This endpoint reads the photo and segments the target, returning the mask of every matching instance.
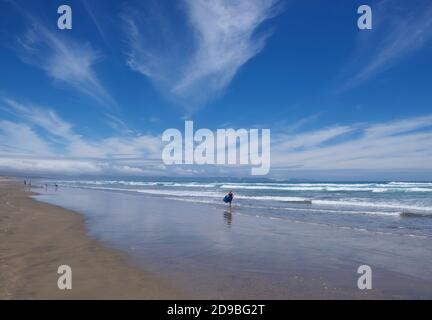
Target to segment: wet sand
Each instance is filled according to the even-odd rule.
[[[234,206],[232,213],[221,207],[129,193],[71,188],[45,189],[34,189],[39,195],[25,190],[22,184],[0,178],[0,299],[250,299],[432,299],[431,240],[375,234],[335,228],[330,226],[258,218],[253,215],[243,214]],[[73,290],[61,292],[57,287],[57,268],[64,264],[73,267]],[[358,290],[357,285],[357,267],[365,263],[373,268],[373,290]]]
[[[131,263],[126,255],[107,248],[97,241],[89,238],[86,234],[83,217],[79,214],[55,206],[42,203],[30,198],[31,193],[25,190],[23,184],[0,177],[0,299],[165,299],[186,298],[183,292],[168,280],[146,272]],[[57,286],[58,275],[57,270],[60,265],[69,265],[72,269],[72,290],[59,290]]]
[[[432,299],[432,270],[429,265],[432,258],[431,238],[412,237],[342,228],[332,225],[293,220],[288,216],[283,219],[270,219],[265,216],[265,208],[254,211],[234,204],[232,212],[224,205],[180,201],[176,199],[133,192],[63,187],[56,191],[43,191],[36,198],[41,201],[60,206],[84,214],[88,236],[99,240],[111,248],[127,253],[134,263],[155,274],[171,279],[191,296],[204,299]],[[359,276],[357,270],[360,265],[369,265],[373,272],[373,290],[359,290],[357,283]]]

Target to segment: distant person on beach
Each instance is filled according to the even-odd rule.
[[[230,209],[231,207],[234,196],[233,192],[231,190],[224,198],[224,202],[227,203],[229,203]]]

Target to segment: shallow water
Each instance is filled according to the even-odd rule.
[[[260,204],[250,204],[238,194],[232,212],[228,211],[219,198],[212,202],[203,197],[197,200],[205,203],[193,203],[174,194],[153,194],[124,190],[98,190],[93,187],[61,184],[57,192],[52,188],[38,196],[39,200],[62,206],[82,213],[86,219],[86,226],[90,235],[113,247],[129,253],[130,257],[150,271],[167,277],[198,296],[204,298],[281,298],[296,297],[337,298],[370,296],[375,297],[432,297],[432,268],[428,267],[432,259],[432,241],[428,224],[432,218],[403,218],[398,215],[375,215],[358,212],[346,213],[327,211],[313,211],[325,209],[297,203],[284,204],[288,208],[282,208],[273,202],[260,200]],[[371,265],[374,271],[374,289],[370,292],[360,292],[357,287],[357,267],[363,264]],[[425,222],[422,228],[409,229],[419,221]]]
[[[268,218],[297,220],[387,233],[395,233],[409,236],[432,237],[432,182],[387,182],[351,183],[326,183],[322,182],[306,183],[266,183],[238,182],[234,183],[205,181],[148,181],[100,180],[94,181],[80,180],[59,181],[62,186],[92,189],[130,192],[165,197],[187,202],[204,203],[217,206],[221,204],[221,199],[230,190],[235,190],[235,203],[244,214],[263,215]]]

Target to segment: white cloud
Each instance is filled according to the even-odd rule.
[[[352,60],[358,70],[345,81],[343,88],[348,88],[357,85],[366,81],[378,73],[390,68],[397,62],[412,53],[424,47],[432,38],[432,5],[425,2],[417,6],[402,6],[402,8],[389,1],[382,1],[373,7],[374,26],[373,30],[369,31],[360,32],[358,39],[358,49]],[[363,57],[367,57],[365,61]]]
[[[109,46],[109,43],[108,38],[105,31],[101,24],[99,15],[98,15],[100,8],[97,8],[87,0],[81,0],[81,2],[84,8],[88,14],[95,26],[98,32],[105,44]]]
[[[4,107],[0,107],[3,110],[13,114],[18,117],[20,117],[30,124],[38,126],[53,135],[61,137],[68,140],[73,140],[79,137],[72,132],[72,126],[68,123],[64,121],[52,110],[48,109],[44,109],[34,106],[26,106],[17,102],[17,101],[10,99],[4,99],[3,101],[6,106]]]
[[[138,174],[159,164],[162,144],[160,137],[156,136],[139,134],[130,134],[122,132],[118,135],[95,140],[95,139],[86,138],[75,132],[73,125],[65,121],[53,110],[19,103],[11,99],[3,99],[3,105],[0,105],[0,109],[11,113],[18,120],[14,121],[0,120],[0,169],[7,170],[42,172],[73,173],[82,171],[82,173],[119,173],[130,174],[134,172]]]
[[[4,157],[0,157],[0,169],[7,171],[31,174],[37,173],[50,174],[97,174],[103,172],[102,168],[94,161],[68,160],[40,158],[24,158]]]
[[[79,159],[43,158],[33,157],[29,158],[19,157],[0,157],[0,170],[14,173],[27,174],[44,174],[67,175],[93,175],[97,174],[132,175],[144,175],[153,176],[162,175],[167,172],[162,170],[158,165],[143,163],[133,166],[106,160],[87,160]]]
[[[296,146],[299,150],[287,150],[277,145],[273,147],[272,160],[272,168],[292,168],[312,170],[371,169],[387,170],[392,169],[417,169],[428,170],[432,169],[432,116],[425,116],[389,122],[369,125],[357,124],[350,126],[337,137],[341,138],[335,142],[323,145],[309,143],[310,139],[305,139],[303,145],[300,138]],[[313,133],[311,137],[326,137],[330,129]],[[306,132],[303,136],[310,137]],[[337,133],[338,127],[335,127]],[[312,141],[321,141],[317,139]]]
[[[432,116],[426,116],[422,117],[419,117],[400,120],[382,124],[375,125],[370,127],[365,130],[365,133],[368,138],[387,136],[413,131],[426,128],[432,126]]]
[[[345,126],[336,126],[328,128],[311,132],[299,134],[295,135],[295,134],[288,136],[285,133],[278,137],[277,148],[280,151],[287,151],[292,150],[298,148],[305,148],[317,146],[325,142],[338,137],[347,133],[353,131],[353,128]]]
[[[163,166],[161,160],[161,151],[163,144],[159,135],[128,134],[121,131],[117,134],[100,139],[92,139],[78,134],[75,127],[61,118],[57,113],[49,109],[22,104],[10,99],[4,99],[0,110],[9,110],[17,120],[0,120],[0,170],[14,172],[73,174],[84,174],[165,175],[196,175],[200,176],[226,174],[234,176],[244,176],[249,174],[248,166]],[[393,169],[399,172],[412,170],[425,171],[432,171],[432,114],[419,117],[408,118],[386,122],[369,124],[357,123],[294,133],[290,132],[272,132],[271,159],[273,172],[280,177],[285,173],[293,169],[303,172],[332,170],[336,172],[343,170],[376,170],[386,172]]]
[[[167,31],[162,18],[158,19],[153,18],[152,22],[158,23],[162,25],[152,25],[152,30],[161,30],[157,37],[159,44],[166,44],[156,46],[147,38],[151,37],[146,34],[146,27],[141,18],[137,17],[130,12],[123,17],[129,39],[128,64],[132,69],[141,73],[150,78],[157,87],[166,95],[174,99],[185,107],[187,111],[191,112],[203,105],[209,100],[221,94],[230,83],[240,68],[263,49],[269,32],[257,34],[258,27],[278,13],[278,0],[239,0],[235,1],[217,0],[213,1],[197,0],[184,0],[184,6],[192,33],[193,39],[190,44],[178,44],[179,41],[187,41],[184,34],[180,40]]]
[[[22,155],[38,155],[49,156],[53,154],[49,144],[44,139],[40,138],[34,130],[25,124],[18,124],[10,121],[0,120],[0,155],[4,151],[9,154],[10,153]]]
[[[56,29],[49,29],[33,18],[29,18],[31,26],[23,35],[17,38],[17,43],[16,50],[19,57],[25,62],[36,66],[40,68],[50,77],[55,80],[68,85],[72,87],[76,90],[96,100],[103,105],[112,106],[116,103],[102,85],[94,70],[94,66],[100,59],[100,54],[93,49],[90,44],[78,42]]]

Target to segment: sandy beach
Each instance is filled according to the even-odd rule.
[[[76,213],[54,206],[41,203],[30,198],[30,192],[25,191],[23,185],[6,178],[0,178],[0,299],[166,299],[183,298],[184,296],[173,284],[132,265],[123,254],[107,248],[86,236],[83,217]],[[58,277],[57,270],[60,265],[70,265],[73,273],[73,290],[58,290],[57,283]]]
[[[154,196],[137,192],[86,189],[66,186],[43,188],[44,182],[34,181],[34,192],[26,191],[22,183],[3,178],[0,183],[0,299],[275,299],[430,299],[432,295],[432,273],[428,265],[431,257],[430,238],[352,229],[335,225],[264,216],[269,209],[252,209],[235,204],[231,213],[223,205],[182,201],[164,196]],[[59,265],[70,265],[73,271],[73,290],[61,291],[57,286]],[[365,263],[373,269],[373,290],[359,290],[357,268]]]

